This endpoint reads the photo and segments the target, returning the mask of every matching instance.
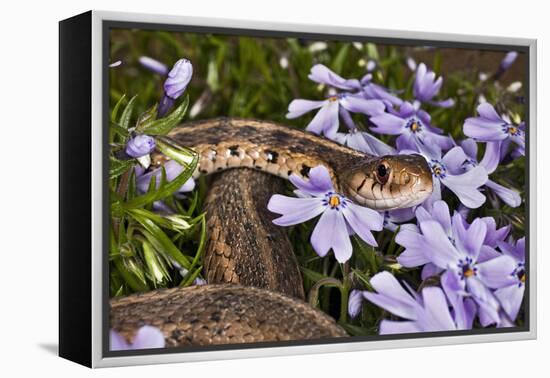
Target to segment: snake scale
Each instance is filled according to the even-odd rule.
[[[110,325],[130,342],[140,326],[154,325],[163,332],[167,346],[234,344],[265,341],[316,339],[347,336],[346,332],[329,316],[305,303],[301,274],[285,230],[272,224],[275,215],[267,210],[266,205],[271,195],[285,191],[284,179],[294,174],[307,179],[311,168],[322,164],[328,169],[335,188],[359,204],[381,211],[412,206],[422,202],[432,191],[432,175],[425,159],[418,155],[403,155],[376,157],[337,144],[325,138],[271,122],[230,118],[221,118],[184,124],[174,129],[168,136],[176,143],[193,149],[200,155],[195,177],[213,174],[205,204],[208,240],[203,266],[208,285],[159,290],[111,299]],[[156,152],[153,156],[153,168],[162,165],[168,158]]]

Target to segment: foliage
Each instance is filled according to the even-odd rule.
[[[202,119],[222,116],[266,119],[304,128],[315,114],[291,120],[285,118],[288,105],[294,98],[323,99],[327,88],[308,81],[308,74],[313,64],[322,63],[344,77],[363,77],[368,61],[377,62],[372,81],[397,92],[401,98],[412,99],[414,74],[406,65],[407,58],[417,56],[439,74],[445,65],[440,50],[368,43],[328,42],[325,48],[317,50],[312,41],[277,38],[260,39],[210,34],[117,30],[112,33],[111,61],[122,59],[124,65],[110,70],[111,125],[109,141],[111,145],[110,189],[112,212],[110,254],[110,295],[115,296],[157,288],[190,285],[201,272],[201,261],[206,236],[205,219],[201,207],[207,188],[203,179],[191,195],[183,199],[172,194],[191,176],[198,161],[192,152],[172,145],[160,145],[174,150],[173,158],[187,167],[175,181],[166,182],[164,174],[158,189],[152,181],[148,193],[137,195],[133,168],[135,161],[117,159],[117,154],[134,131],[163,136],[182,119],[190,103],[189,119]],[[323,259],[316,255],[309,242],[314,221],[291,227],[289,234],[303,275],[305,288],[311,302],[337,319],[353,335],[377,334],[377,324],[384,315],[382,309],[365,302],[361,315],[355,320],[348,319],[346,312],[348,294],[352,288],[369,289],[369,279],[378,272],[388,270],[415,287],[424,286],[418,270],[404,269],[395,260],[404,248],[395,243],[395,233],[385,230],[376,234],[379,248],[371,247],[358,238],[353,238],[354,255],[346,264],[339,264],[331,254]],[[522,91],[510,92],[503,83],[490,78],[482,80],[483,73],[471,66],[447,72],[440,98],[454,97],[456,104],[451,110],[427,106],[433,123],[456,139],[463,139],[462,126],[465,119],[474,116],[480,96],[493,103],[500,112],[506,111],[514,120],[525,117]],[[193,63],[194,76],[187,90],[187,97],[164,119],[155,119],[156,105],[162,94],[162,77],[148,71],[139,65],[138,58],[144,54],[169,64],[184,56]],[[510,208],[488,193],[488,205],[471,211],[468,218],[494,216],[499,226],[512,224],[515,238],[525,235],[525,207]],[[522,193],[525,186],[525,158],[520,158],[500,165],[491,178],[497,182]],[[179,211],[170,217],[153,212],[153,202],[164,200]],[[365,132],[369,125],[365,118],[355,117],[355,121]],[[445,198],[450,208],[456,209],[459,204],[455,197]],[[392,144],[394,136],[379,136],[383,141]],[[140,94],[127,100],[125,93]],[[497,70],[499,60],[494,60],[493,71]]]

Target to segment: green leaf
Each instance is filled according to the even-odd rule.
[[[309,279],[314,282],[316,282],[325,278],[328,278],[322,274],[309,269],[304,267],[300,267],[300,269],[304,275],[305,276]]]
[[[181,252],[174,244],[172,241],[155,222],[148,218],[142,215],[134,210],[130,212],[133,218],[138,222],[149,232],[153,235],[158,242],[164,252],[165,252],[174,260],[179,264],[187,269],[189,269],[191,265],[189,259],[184,255]]]
[[[119,160],[113,157],[110,157],[110,163],[109,170],[110,178],[113,179],[121,175],[125,172],[135,164],[135,160]]]
[[[347,58],[350,46],[350,45],[351,44],[347,43],[342,45],[332,63],[332,69],[338,74],[342,74],[342,70]]]
[[[198,163],[198,154],[197,154],[191,150],[178,147],[180,149],[179,154],[171,150],[170,153],[172,158],[185,167],[185,169],[175,179],[170,182],[166,182],[165,178],[166,176],[164,167],[161,167],[162,171],[162,176],[161,183],[155,191],[154,189],[154,184],[146,194],[139,196],[119,205],[120,206],[126,209],[133,209],[143,207],[156,201],[160,200],[173,194],[191,177],[195,170]],[[184,162],[189,160],[189,165]],[[151,181],[156,180],[154,176]]]
[[[132,114],[135,104],[136,98],[137,100],[137,95],[136,95],[131,98],[126,106],[123,111],[119,121],[118,125],[124,129],[128,129],[129,127]]]
[[[179,124],[184,116],[187,110],[189,102],[189,96],[186,96],[183,102],[169,114],[166,117],[154,120],[144,122],[139,125],[137,129],[139,131],[151,135],[164,135],[168,134],[171,130]]]
[[[117,118],[119,109],[126,97],[126,96],[124,93],[117,102],[113,108],[110,119],[112,123],[116,123]]]
[[[378,50],[375,44],[371,43],[367,43],[366,45],[367,51],[367,56],[372,59],[378,61],[379,61],[380,57],[379,56]]]
[[[152,245],[148,242],[144,241],[142,244],[144,259],[146,263],[148,270],[152,277],[155,283],[162,283],[165,279],[169,281],[170,277],[164,265],[158,258]]]

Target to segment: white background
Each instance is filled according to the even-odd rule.
[[[4,377],[26,376],[113,377],[123,374],[134,377],[206,377],[291,376],[322,377],[352,376],[365,377],[429,377],[433,376],[460,377],[511,377],[540,376],[549,363],[550,337],[547,261],[549,224],[543,220],[547,202],[543,197],[549,194],[548,178],[549,152],[549,77],[548,73],[550,29],[545,1],[471,1],[465,0],[443,1],[322,1],[276,0],[254,1],[146,1],[142,0],[112,1],[36,1],[10,0],[2,2],[1,20],[0,143],[2,154],[0,253],[0,375]],[[317,355],[110,369],[92,371],[56,357],[57,323],[58,170],[57,166],[58,132],[57,104],[58,94],[58,21],[90,9],[96,9],[318,24],[408,30],[538,38],[538,121],[539,149],[538,200],[539,340],[532,341]]]

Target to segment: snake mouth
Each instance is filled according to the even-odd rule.
[[[376,210],[385,211],[400,208],[412,207],[420,204],[430,196],[433,190],[433,185],[431,171],[425,159],[419,155],[399,155],[395,156],[384,156],[355,169],[344,184],[344,188],[348,196],[357,203]]]

